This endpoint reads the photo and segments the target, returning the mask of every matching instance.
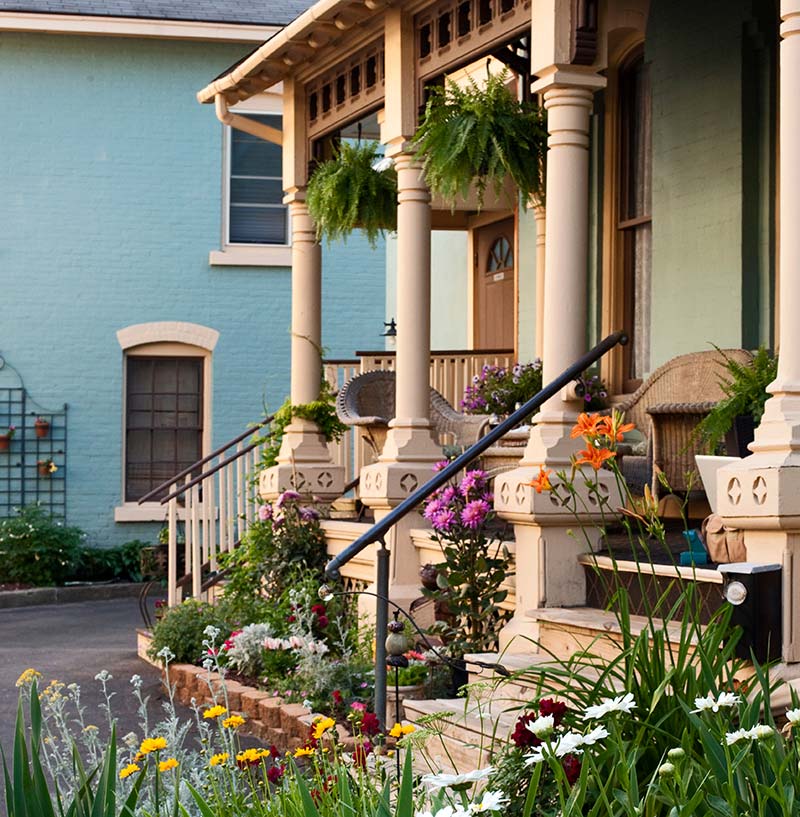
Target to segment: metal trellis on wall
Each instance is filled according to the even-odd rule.
[[[14,516],[17,508],[37,503],[54,518],[66,521],[67,404],[57,409],[48,409],[38,403],[30,396],[18,371],[0,356],[0,437],[5,436],[13,426],[13,434],[0,450],[0,518]]]

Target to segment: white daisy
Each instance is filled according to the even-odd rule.
[[[604,698],[599,705],[588,706],[583,716],[584,719],[593,719],[600,718],[612,712],[617,712],[630,713],[636,706],[633,693],[627,693],[624,695],[613,698]]]
[[[794,724],[800,722],[800,708],[797,708],[786,711],[786,717],[789,723]]]
[[[602,726],[598,726],[585,735],[583,736],[582,745],[593,745],[599,741],[609,736],[609,732]]]
[[[748,737],[752,740],[759,740],[768,739],[774,736],[775,732],[773,728],[764,724],[759,724],[749,730]]]
[[[733,732],[726,733],[725,737],[726,745],[731,746],[742,740],[748,739],[750,738],[749,731],[744,729],[739,729]]]
[[[710,710],[713,712],[719,712],[720,708],[727,707],[731,707],[741,702],[740,696],[729,692],[721,692],[715,700],[713,693],[709,693],[705,698],[695,698],[694,702],[696,707],[693,713]]]
[[[555,726],[553,714],[538,717],[535,721],[526,724],[526,728],[539,738],[545,737],[551,733]]]
[[[499,811],[509,802],[509,798],[501,791],[484,791],[481,801],[470,804],[469,811],[472,813],[478,813],[495,811]]]
[[[443,773],[436,775],[427,774],[422,777],[422,782],[428,785],[431,789],[446,788],[450,788],[474,783],[487,778],[493,773],[494,769],[492,766],[462,774],[449,774]]]

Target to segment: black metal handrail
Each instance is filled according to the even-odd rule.
[[[324,572],[329,579],[340,579],[340,568],[372,543],[381,542],[376,554],[376,579],[378,603],[376,607],[375,622],[376,643],[375,648],[375,711],[381,723],[385,725],[386,707],[386,685],[387,673],[385,640],[388,628],[389,552],[384,538],[394,525],[492,445],[527,418],[547,400],[554,396],[615,346],[627,344],[627,336],[621,331],[608,336],[498,425],[434,476],[328,563]]]
[[[618,344],[626,345],[628,336],[623,332],[617,332],[608,336],[493,429],[435,475],[333,559],[326,566],[326,575],[331,579],[339,579],[339,569],[369,545],[382,540],[391,528],[436,490],[446,483],[501,438],[527,418],[547,400],[558,393],[564,387],[578,378],[580,374]]]
[[[162,491],[202,466],[234,445],[239,443],[259,429],[272,422],[275,415],[271,415],[238,435],[223,445],[162,483],[139,499],[137,504],[141,504],[156,496]],[[171,498],[180,494],[199,481],[213,473],[225,464],[236,459],[254,448],[257,443],[253,444],[229,458],[217,467],[195,479],[190,483],[183,486],[181,490],[161,501],[162,505]]]

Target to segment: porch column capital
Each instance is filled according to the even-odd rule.
[[[321,249],[316,236],[316,228],[305,201],[305,188],[297,188],[289,202],[292,236],[292,312],[291,335],[291,404],[301,405],[313,402],[319,398],[322,373],[321,320]],[[344,486],[344,468],[333,465],[327,443],[314,422],[295,417],[285,430],[277,464],[261,473],[260,492],[265,499],[273,499],[285,490],[290,489],[328,499],[340,496]]]
[[[749,456],[731,466],[721,469],[717,476],[718,511],[728,525],[744,530],[748,561],[780,563],[783,567],[783,659],[788,662],[800,662],[800,601],[796,595],[800,581],[800,322],[796,319],[800,306],[800,232],[796,229],[800,213],[800,110],[800,0],[781,0],[781,12],[779,65],[780,79],[779,110],[780,133],[779,282],[780,293],[779,364],[776,380],[767,388],[772,396],[768,401]]]

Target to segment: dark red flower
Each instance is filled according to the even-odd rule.
[[[574,785],[580,775],[581,769],[581,762],[578,756],[574,754],[566,754],[562,760],[562,766],[568,781],[570,785]]]
[[[332,695],[334,702],[337,706],[343,704],[343,696],[339,690],[334,690]]]
[[[567,710],[567,705],[562,702],[557,702],[552,699],[546,698],[539,701],[539,713],[543,716],[552,715],[554,719],[554,726],[557,727],[560,725]]]
[[[325,605],[317,603],[319,604],[315,604],[311,607],[311,611],[317,615],[323,615],[326,611]]]
[[[328,626],[329,620],[326,615],[319,615],[317,621],[318,626],[322,629]]]
[[[296,617],[293,615],[289,615],[287,618],[287,622],[289,623],[293,623],[296,621]]]
[[[275,758],[280,757],[282,753],[281,753],[275,745],[272,745],[269,747],[270,757]]]
[[[518,718],[514,731],[511,736],[511,739],[518,748],[531,748],[541,745],[541,740],[537,737],[527,728],[527,724],[531,723],[539,717],[536,712],[528,712]]]
[[[378,734],[380,730],[380,723],[375,713],[369,712],[364,712],[360,726],[361,734],[371,736]]]
[[[368,755],[372,753],[372,747],[369,741],[364,741],[355,745],[353,752],[353,759],[354,765],[361,768],[365,768]]]
[[[267,778],[270,783],[275,785],[279,783],[284,775],[285,769],[281,766],[276,764],[270,767],[267,772]]]

